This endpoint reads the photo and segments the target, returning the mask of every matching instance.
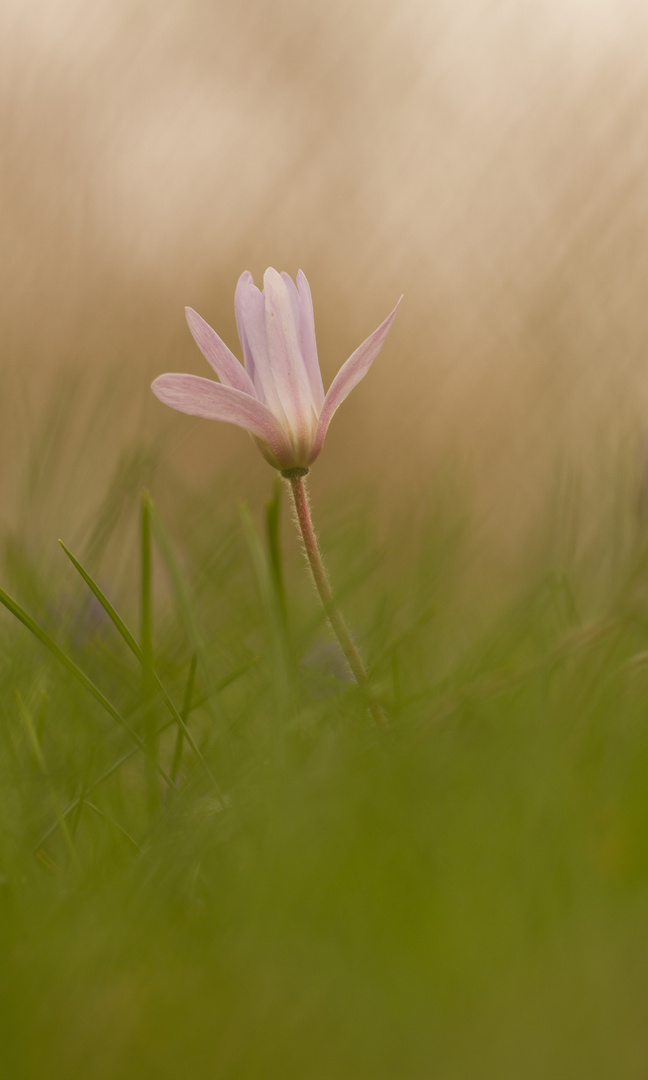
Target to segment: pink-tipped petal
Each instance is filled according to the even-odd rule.
[[[258,398],[265,403],[279,419],[284,419],[280,398],[276,388],[267,348],[266,335],[265,301],[263,293],[253,284],[252,277],[247,271],[239,280],[235,296],[235,307],[238,330],[244,352],[247,370],[253,380]]]
[[[303,284],[299,289],[287,273],[282,272],[281,277],[285,284],[289,297],[301,355],[311,391],[312,405],[316,416],[318,416],[324,400],[324,394],[316,347],[313,309],[308,283],[302,272],[298,270],[297,283],[301,279],[305,285],[305,296]]]
[[[245,327],[245,302],[244,293],[251,287],[255,290],[252,274],[248,271],[244,271],[238,280],[235,292],[235,313],[238,335],[243,349],[245,368],[251,379],[255,382],[254,363]]]
[[[312,298],[309,284],[303,272],[299,269],[296,280],[299,300],[300,316],[299,322],[302,351],[311,386],[316,412],[319,416],[324,400],[324,392],[317,351],[315,332]]]
[[[283,428],[267,407],[256,399],[238,390],[197,376],[185,374],[163,374],[153,382],[152,389],[157,398],[165,404],[184,413],[230,423],[245,429],[267,444],[279,463],[292,460],[293,452]]]
[[[210,364],[223,385],[231,387],[256,398],[256,393],[252,380],[241,364],[217,334],[201,316],[192,309],[187,307],[185,313],[188,326],[195,341],[204,356]]]
[[[299,334],[300,312],[299,307],[300,303],[299,296],[295,283],[287,272],[281,272],[280,276],[283,281],[287,291],[291,306],[294,323]]]
[[[293,307],[288,289],[285,282],[276,270],[269,268],[264,275],[265,317],[268,358],[275,386],[294,441],[305,445],[311,442],[313,431],[313,413],[310,384],[302,356]]]
[[[321,451],[329,424],[336,410],[367,372],[383,345],[402,299],[401,297],[393,310],[380,326],[359,346],[343,365],[335,377],[326,395],[320,416],[312,450],[311,463]]]

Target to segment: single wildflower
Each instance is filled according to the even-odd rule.
[[[266,460],[290,482],[296,519],[314,582],[333,631],[337,637],[354,679],[367,691],[369,710],[379,723],[386,724],[384,712],[372,693],[369,678],[357,647],[334,600],[313,527],[304,478],[321,451],[329,424],[336,410],[369,369],[385,341],[400,302],[374,332],[352,354],[337,373],[326,395],[323,387],[316,346],[312,300],[307,278],[299,271],[295,282],[286,274],[270,268],[264,274],[264,290],[257,289],[249,272],[242,273],[235,292],[235,314],[245,362],[241,364],[212,328],[192,309],[186,308],[187,323],[196,342],[217,375],[219,382],[188,374],[163,374],[152,383],[153,392],[162,402],[185,413],[232,423],[250,432]]]
[[[399,305],[342,365],[325,396],[317,353],[311,292],[305,275],[299,270],[295,284],[288,274],[269,268],[264,275],[264,290],[257,289],[249,272],[242,273],[235,292],[235,313],[244,359],[244,367],[211,327],[191,307],[186,309],[186,319],[195,341],[217,375],[220,382],[188,374],[163,374],[152,383],[152,390],[162,403],[186,413],[230,423],[249,431],[269,464],[283,472],[307,471],[321,451],[329,424],[336,410],[369,369],[386,338]]]

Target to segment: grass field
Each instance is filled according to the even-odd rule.
[[[613,0],[380,0],[8,0],[0,5],[0,328],[0,1080],[645,1080],[648,1075],[648,304],[648,4]],[[290,518],[288,499],[244,432],[164,410],[148,388],[164,372],[210,373],[182,319],[185,303],[201,313],[239,357],[233,289],[246,268],[259,284],[266,266],[309,276],[324,385],[405,294],[389,339],[367,378],[339,412],[309,479],[315,522],[335,592],[389,722],[377,725],[326,627]]]
[[[302,1080],[645,1077],[648,1061],[645,1029],[648,877],[648,535],[632,483],[601,484],[601,498],[578,499],[576,483],[564,483],[516,566],[495,585],[480,553],[479,530],[448,484],[432,483],[423,498],[375,530],[371,491],[342,485],[337,499],[318,506],[316,470],[312,482],[314,510],[331,576],[390,721],[387,731],[375,726],[327,631],[291,528],[287,505],[268,468],[268,504],[244,508],[215,488],[187,497],[170,528],[140,488],[140,471],[119,470],[73,562],[15,527],[4,539],[0,677],[1,1057],[6,1078],[276,1078]]]

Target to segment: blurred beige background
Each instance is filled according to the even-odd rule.
[[[4,516],[9,516],[29,477],[35,492],[69,491],[79,501],[100,494],[125,445],[162,434],[167,482],[200,488],[222,474],[247,498],[267,490],[271,473],[242,431],[166,412],[147,390],[153,376],[169,369],[209,374],[184,325],[183,305],[195,306],[238,353],[233,312],[234,285],[242,269],[303,269],[311,282],[325,386],[344,359],[406,293],[389,341],[370,374],[335,418],[312,484],[330,493],[341,478],[370,477],[381,493],[425,492],[447,463],[471,479],[481,516],[512,537],[554,481],[558,460],[600,460],[596,455],[641,454],[644,426],[648,433],[648,61],[648,6],[638,0],[83,0],[1,0],[0,25],[2,235],[0,304],[2,321]]]

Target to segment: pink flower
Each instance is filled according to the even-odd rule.
[[[269,464],[282,471],[307,470],[320,453],[332,415],[369,369],[384,342],[401,300],[381,325],[354,352],[338,372],[325,396],[317,354],[311,293],[306,277],[299,270],[296,281],[270,268],[264,273],[264,290],[258,290],[249,272],[242,273],[236,288],[235,309],[238,332],[244,355],[244,367],[210,326],[192,308],[185,309],[189,328],[201,351],[214,370],[220,382],[188,374],[163,374],[152,383],[152,391],[162,402],[185,413],[231,423],[249,431]]]

